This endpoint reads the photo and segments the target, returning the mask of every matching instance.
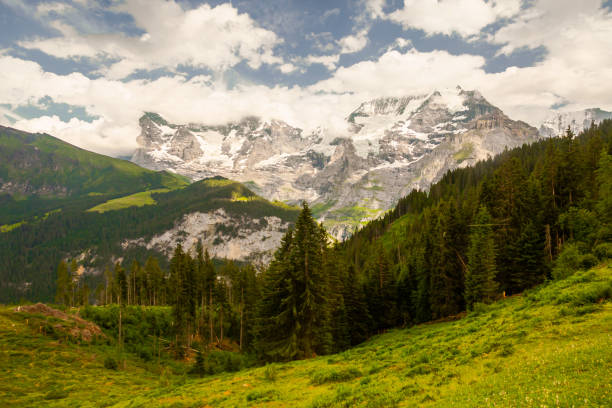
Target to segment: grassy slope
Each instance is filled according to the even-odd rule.
[[[30,188],[29,193],[0,194],[0,224],[3,233],[18,223],[31,221],[30,218],[40,216],[48,211],[72,205],[77,201],[101,203],[111,198],[147,190],[163,188],[174,189],[188,184],[184,177],[167,172],[155,172],[138,166],[128,161],[113,158],[81,149],[46,134],[33,134],[6,127],[0,126],[0,183],[9,182]]]
[[[28,183],[34,187],[49,186],[61,186],[66,188],[69,195],[78,195],[96,193],[109,194],[125,192],[134,192],[151,188],[169,186],[177,183],[178,177],[166,172],[154,172],[127,161],[113,158],[81,149],[46,134],[33,134],[0,126],[0,156],[3,160],[0,170],[0,178],[16,182]]]
[[[394,331],[378,336],[358,347],[336,355],[252,369],[200,379],[195,379],[160,371],[128,358],[125,370],[117,372],[103,369],[103,359],[108,346],[82,346],[62,344],[33,333],[24,320],[5,307],[0,314],[0,406],[65,406],[170,407],[303,406],[307,407],[358,406],[369,407],[410,406],[468,407],[479,406],[572,406],[607,407],[612,405],[612,302],[612,265],[578,273],[568,279],[535,289],[521,296],[505,299],[491,306],[481,308],[460,320],[427,324]]]
[[[102,213],[107,211],[118,210],[131,207],[141,207],[145,205],[154,205],[157,203],[151,196],[152,193],[164,193],[170,191],[169,189],[156,189],[136,193],[107,201],[89,209],[86,211]]]

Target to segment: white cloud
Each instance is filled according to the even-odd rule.
[[[339,8],[335,8],[327,10],[326,10],[321,17],[321,21],[325,21],[328,18],[332,16],[340,15],[341,12]]]
[[[366,9],[369,15],[369,17],[374,19],[377,18],[384,16],[383,7],[385,6],[386,0],[365,0],[365,3]]]
[[[256,115],[266,119],[279,118],[309,131],[318,126],[325,126],[335,131],[342,128],[343,115],[352,108],[355,102],[350,95],[319,94],[299,87],[273,87],[239,84],[230,89],[221,82],[213,82],[209,76],[194,77],[188,80],[181,76],[165,77],[150,81],[144,80],[121,81],[104,78],[90,79],[80,74],[60,75],[46,72],[36,63],[0,54],[0,103],[15,106],[34,104],[41,98],[48,96],[55,102],[84,107],[89,115],[100,118],[91,123],[74,118],[66,123],[55,116],[48,115],[38,118],[21,120],[13,125],[0,115],[0,120],[3,124],[33,131],[44,131],[83,148],[111,155],[130,154],[136,146],[135,138],[139,134],[138,119],[144,111],[156,111],[174,123],[201,122],[211,124],[221,124],[238,120],[248,115]],[[335,116],[334,112],[344,112]]]
[[[36,14],[39,16],[45,16],[53,13],[58,14],[63,14],[69,11],[73,10],[72,5],[66,3],[54,2],[50,2],[48,3],[41,3],[37,5],[36,10]]]
[[[298,67],[293,64],[289,63],[286,63],[279,66],[279,69],[282,73],[287,74],[295,71],[297,68]]]
[[[24,48],[40,50],[48,54],[61,58],[93,58],[102,62],[110,58],[120,60],[114,64],[100,71],[109,77],[118,79],[123,78],[138,70],[150,70],[158,68],[166,68],[171,70],[181,64],[198,68],[206,68],[220,72],[245,60],[250,67],[256,69],[263,64],[280,64],[283,60],[274,54],[274,47],[282,41],[274,32],[261,28],[246,14],[239,14],[237,9],[228,3],[213,7],[206,4],[194,9],[186,10],[173,1],[153,0],[128,0],[115,6],[114,11],[130,14],[138,27],[147,33],[143,36],[131,36],[115,33],[82,35],[70,26],[57,21],[52,24],[63,34],[59,37],[23,41],[18,44]]]
[[[378,58],[338,68],[340,54],[312,55],[283,62],[272,51],[280,40],[272,32],[261,29],[246,15],[241,15],[229,5],[185,11],[173,2],[163,3],[159,11],[146,6],[139,9],[125,9],[142,3],[132,0],[120,6],[133,15],[138,26],[145,28],[145,34],[134,37],[116,34],[79,35],[72,26],[56,21],[55,26],[62,34],[60,38],[30,42],[31,47],[44,49],[64,58],[115,56],[120,61],[106,68],[106,77],[91,79],[79,73],[59,75],[44,71],[38,64],[0,53],[0,103],[15,106],[33,104],[47,95],[58,103],[84,107],[89,115],[99,118],[91,122],[73,119],[66,122],[51,114],[36,119],[19,119],[15,126],[34,131],[46,131],[81,147],[108,154],[130,154],[139,131],[138,120],[143,111],[155,111],[175,123],[197,122],[220,124],[250,115],[281,119],[307,130],[322,125],[339,134],[346,130],[343,118],[362,101],[381,96],[429,93],[434,89],[460,85],[466,89],[478,89],[490,101],[514,119],[521,119],[535,125],[546,115],[550,106],[561,101],[569,101],[568,110],[597,106],[612,111],[609,85],[612,81],[612,19],[609,12],[600,8],[601,3],[593,0],[563,4],[550,0],[539,0],[487,39],[507,54],[524,47],[544,47],[547,52],[544,59],[530,67],[511,67],[500,73],[485,73],[486,58],[476,55],[454,55],[446,51],[418,52],[407,39],[399,38]],[[239,83],[230,88],[215,75],[186,78],[180,75],[167,76],[152,80],[118,81],[133,71],[157,66],[172,67],[181,63],[223,70],[237,61],[275,64],[282,73],[290,73],[312,64],[321,64],[331,71],[329,78],[308,87],[267,86]],[[514,2],[483,2],[491,13],[480,19],[461,21],[455,17],[445,26],[435,18],[422,20],[419,24],[429,33],[439,32],[471,35],[492,20],[515,14]],[[424,12],[442,8],[442,19],[451,16],[448,0],[435,3],[425,0],[414,11]],[[368,18],[381,17],[384,1],[365,1],[373,5]],[[353,38],[366,33],[367,21],[355,28]],[[6,111],[0,111],[0,122],[9,124]],[[482,6],[473,1],[457,0],[457,4]],[[163,21],[168,22],[169,27],[152,27]],[[243,44],[244,35],[255,37]],[[253,36],[245,27],[255,28]]]
[[[454,56],[445,51],[419,52],[413,48],[404,53],[394,50],[385,53],[376,61],[363,61],[348,67],[341,67],[334,73],[330,79],[322,81],[312,86],[315,91],[338,92],[358,92],[372,97],[409,94],[428,92],[438,87],[451,87],[457,85],[461,78],[468,78],[481,71],[485,61],[483,57],[470,55]]]
[[[354,35],[349,35],[340,39],[338,42],[341,48],[340,53],[345,54],[354,53],[360,51],[365,48],[368,42],[368,30],[362,30]]]
[[[306,65],[319,64],[324,65],[328,70],[333,71],[336,67],[339,60],[340,54],[333,55],[323,55],[317,56],[313,55],[309,55],[302,60]]]
[[[428,34],[444,34],[449,35],[456,33],[465,37],[479,34],[481,29],[501,18],[510,18],[520,10],[520,0],[487,1],[479,0],[404,0],[403,7],[385,16],[390,20],[402,25],[404,29],[414,28],[423,30]],[[383,8],[375,8],[380,11]]]

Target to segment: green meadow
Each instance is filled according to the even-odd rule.
[[[66,323],[50,317],[14,312],[14,307],[4,306],[0,310],[0,406],[23,407],[399,407],[610,407],[612,401],[612,265],[603,265],[587,271],[579,271],[567,279],[543,285],[517,296],[502,299],[491,305],[479,305],[471,313],[442,321],[389,331],[345,352],[306,360],[275,364],[199,378],[187,374],[192,361],[175,362],[166,356],[146,362],[129,353],[118,356],[113,339],[86,343],[61,334],[58,327]],[[120,361],[117,368],[109,367],[108,358]]]

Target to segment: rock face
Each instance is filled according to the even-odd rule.
[[[124,241],[121,246],[125,249],[131,246],[139,246],[157,250],[170,258],[175,247],[179,243],[194,256],[198,240],[201,240],[204,247],[208,249],[211,256],[249,262],[266,265],[271,259],[289,225],[277,217],[271,216],[259,218],[253,218],[245,216],[236,217],[228,215],[223,209],[218,209],[208,213],[196,212],[184,215],[180,221],[176,222],[174,228],[157,235],[146,241],[142,239]]]
[[[279,200],[294,204],[304,200],[310,203],[315,216],[326,223],[329,230],[340,240],[351,234],[354,227],[386,211],[413,189],[427,189],[448,170],[469,165],[503,151],[535,140],[539,137],[538,130],[521,121],[513,121],[476,91],[465,91],[458,87],[428,94],[393,98],[381,98],[363,103],[346,117],[346,133],[331,135],[323,129],[308,134],[281,121],[265,122],[257,118],[246,118],[240,122],[214,127],[198,124],[176,125],[168,123],[157,114],[147,113],[140,119],[141,133],[137,140],[141,146],[131,159],[138,164],[156,170],[167,169],[197,179],[218,175],[242,182],[258,194],[270,200]]]
[[[588,129],[591,123],[599,123],[605,119],[612,119],[612,112],[608,112],[597,108],[592,108],[579,111],[559,113],[557,112],[553,114],[539,126],[539,130],[540,134],[545,137],[555,137],[564,134],[569,127],[575,135],[586,129]]]

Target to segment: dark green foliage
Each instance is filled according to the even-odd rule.
[[[608,246],[612,239],[611,215],[612,177],[612,121],[606,120],[576,136],[568,132],[564,137],[548,139],[505,152],[495,158],[480,162],[472,167],[450,171],[431,187],[429,192],[413,191],[399,201],[395,208],[379,219],[371,222],[334,250],[340,261],[354,276],[351,284],[363,288],[367,312],[361,311],[362,321],[373,319],[366,336],[394,326],[421,322],[453,315],[478,302],[488,302],[496,296],[516,294],[552,277],[566,277],[580,268],[586,268],[609,256]],[[480,211],[483,206],[489,212],[488,217]],[[386,281],[391,289],[384,292]]]
[[[193,375],[201,376],[212,375],[223,372],[235,372],[252,365],[252,363],[246,355],[231,352],[215,351],[205,353],[201,351],[196,354],[196,360],[189,373]]]
[[[330,306],[329,277],[324,273],[325,257],[327,250],[326,233],[313,219],[308,207],[305,203],[296,223],[295,230],[288,231],[269,268],[264,272],[262,296],[258,311],[257,348],[262,359],[272,361],[280,361],[298,358],[309,358],[316,354],[328,353],[331,349],[332,343],[330,323]]]
[[[158,252],[141,247],[122,248],[121,243],[128,239],[149,238],[174,227],[175,221],[192,212],[208,212],[222,207],[229,215],[238,216],[248,215],[253,218],[276,216],[287,222],[293,222],[297,216],[298,210],[276,205],[261,199],[246,201],[235,201],[232,197],[236,194],[247,197],[255,196],[241,184],[215,178],[194,183],[185,188],[152,195],[158,204],[99,213],[85,210],[116,196],[76,198],[61,206],[62,210],[36,222],[25,224],[9,232],[0,233],[0,302],[16,301],[23,298],[39,301],[49,301],[53,299],[56,287],[56,268],[62,258],[66,258],[68,254],[79,254],[89,248],[93,248],[96,258],[83,266],[100,270],[111,264],[112,257],[123,256],[127,268],[135,259],[143,265],[149,256],[158,257],[160,267],[167,268],[167,259]],[[100,280],[95,277],[90,277],[89,287],[96,287]],[[31,286],[23,287],[25,281],[31,282]],[[4,208],[0,203],[0,214],[4,214]]]
[[[71,301],[72,281],[69,274],[67,265],[64,260],[61,260],[58,266],[57,272],[56,295],[55,299],[56,303],[61,304],[65,306],[71,306]]]
[[[104,361],[104,366],[106,369],[113,370],[117,370],[118,368],[118,363],[116,359],[110,356],[107,356]]]
[[[470,244],[467,255],[468,263],[465,281],[465,298],[468,309],[476,303],[481,302],[490,303],[496,296],[498,285],[495,279],[497,270],[495,262],[496,254],[495,245],[493,241],[491,222],[491,216],[487,210],[483,205],[480,209],[474,220],[473,231],[470,235]]]

